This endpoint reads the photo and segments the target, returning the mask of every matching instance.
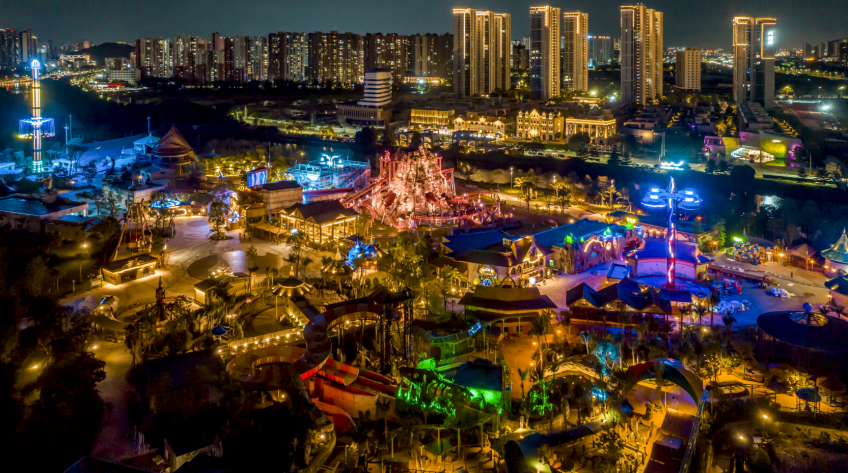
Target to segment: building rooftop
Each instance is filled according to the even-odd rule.
[[[0,198],[0,212],[12,214],[42,217],[59,212],[70,211],[82,211],[88,209],[88,202],[77,202],[59,197],[55,202],[49,203],[43,202],[40,198],[25,196],[16,194],[4,198]]]
[[[281,190],[303,188],[300,184],[295,181],[282,180],[272,183],[266,183],[259,187],[260,190],[272,191]]]
[[[843,233],[835,244],[828,249],[823,251],[821,255],[828,260],[839,263],[848,264],[848,236],[843,229]]]
[[[284,213],[287,215],[293,215],[298,212],[305,220],[311,220],[319,224],[330,223],[340,217],[350,217],[359,216],[355,210],[346,208],[339,200],[330,200],[328,201],[321,201],[307,204],[297,203],[286,209],[279,210],[278,213]]]
[[[556,227],[533,235],[535,239],[540,245],[548,247],[563,247],[566,236],[570,236],[576,241],[583,239],[587,239],[592,236],[600,236],[605,233],[622,236],[626,234],[626,228],[622,226],[608,223],[585,219],[573,223]]]
[[[826,317],[823,324],[805,323],[806,317],[804,313],[782,312],[772,312],[760,315],[757,320],[757,327],[768,335],[780,341],[804,348],[834,352],[848,352],[848,346],[844,343],[848,336],[848,322],[834,317]]]
[[[541,294],[538,288],[516,288],[494,287],[477,286],[474,291],[465,294],[459,303],[464,306],[493,311],[535,311],[547,309],[554,309],[558,306],[547,296]]]
[[[636,250],[627,255],[628,260],[632,258],[641,260],[650,259],[667,259],[667,249],[664,240],[656,239],[647,239],[644,243],[644,247]],[[691,263],[695,265],[706,264],[714,261],[701,253],[696,244],[682,241],[677,241],[677,260]]]

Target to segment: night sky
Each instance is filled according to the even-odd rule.
[[[170,37],[187,34],[208,38],[211,32],[220,31],[222,36],[245,35],[266,35],[270,32],[283,31],[305,32],[338,30],[358,33],[375,32],[408,34],[432,32],[439,33],[452,32],[451,9],[455,7],[470,7],[512,14],[512,34],[514,40],[529,33],[529,7],[546,3],[522,0],[198,0],[0,0],[3,12],[0,16],[0,26],[19,30],[29,28],[42,40],[53,39],[57,44],[84,39],[94,42],[131,41],[138,37]],[[779,30],[778,48],[798,48],[803,44],[848,37],[848,9],[844,0],[824,0],[805,2],[794,0],[731,1],[651,0],[645,5],[665,12],[665,46],[729,47],[731,42],[731,20],[736,15],[777,17]],[[589,34],[619,36],[619,1],[599,0],[571,0],[547,3],[569,11],[578,10],[589,13]]]

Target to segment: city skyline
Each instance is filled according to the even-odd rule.
[[[569,10],[587,12],[593,19],[590,34],[616,36],[619,25],[618,11],[623,1],[513,2],[503,0],[431,1],[426,9],[430,13],[422,15],[420,6],[413,4],[398,4],[377,0],[361,0],[357,2],[342,2],[338,0],[320,0],[308,3],[282,5],[262,0],[234,8],[227,8],[230,4],[215,0],[186,5],[159,1],[146,2],[143,11],[128,1],[89,0],[83,5],[47,0],[22,1],[14,0],[4,5],[4,27],[20,30],[29,29],[41,40],[53,39],[55,44],[67,43],[85,38],[95,43],[121,41],[129,43],[139,37],[170,37],[184,34],[206,37],[213,31],[220,31],[221,35],[264,35],[278,31],[314,32],[335,30],[360,34],[375,32],[406,34],[451,32],[451,10],[456,7],[505,12],[513,16],[512,40],[529,34],[529,7],[546,5]],[[666,12],[665,36],[667,45],[709,48],[729,48],[732,40],[725,27],[737,16],[754,15],[776,17],[779,22],[777,48],[798,48],[805,42],[814,43],[848,35],[844,26],[848,21],[848,11],[837,4],[817,3],[798,10],[790,0],[776,0],[761,6],[752,1],[721,4],[685,4],[668,0],[654,0],[646,6]],[[131,11],[134,21],[127,23],[120,20]],[[173,13],[162,17],[163,8]],[[76,15],[77,21],[66,21]],[[44,15],[45,10],[55,14]]]

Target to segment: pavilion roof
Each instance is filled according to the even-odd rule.
[[[798,256],[807,258],[816,254],[816,250],[809,245],[805,243],[800,245],[789,250],[789,253]]]
[[[822,252],[822,256],[827,259],[839,263],[848,264],[848,237],[844,228],[842,235],[836,243],[828,249]]]
[[[160,139],[152,149],[151,153],[159,157],[167,157],[171,158],[180,157],[190,157],[194,160],[194,154],[191,147],[174,124],[171,129]]]
[[[510,288],[477,286],[473,292],[466,293],[460,301],[461,305],[478,309],[501,312],[532,311],[557,308],[556,304],[547,296],[541,294],[538,288]]]

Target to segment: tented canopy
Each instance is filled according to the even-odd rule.
[[[807,243],[800,245],[789,250],[789,254],[805,258],[808,258],[816,254],[816,250],[811,247]]]

